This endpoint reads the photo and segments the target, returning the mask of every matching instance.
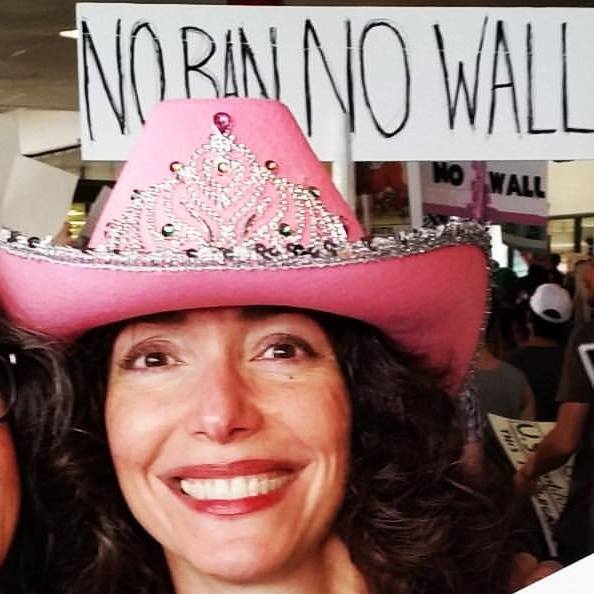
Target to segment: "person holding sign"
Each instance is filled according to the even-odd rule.
[[[0,292],[10,314],[26,326],[72,342],[72,372],[78,390],[73,427],[62,457],[75,470],[69,517],[60,523],[61,537],[72,541],[59,578],[69,594],[117,592],[183,594],[289,592],[295,594],[500,593],[510,581],[513,551],[507,545],[508,519],[485,476],[469,476],[461,462],[463,435],[452,397],[465,383],[483,319],[487,288],[486,231],[480,225],[456,223],[387,238],[367,238],[285,106],[269,100],[230,99],[165,101],[152,114],[99,219],[87,250],[55,246],[6,232],[0,236]],[[31,286],[44,286],[43,304],[33,297]]]
[[[515,478],[518,489],[523,492],[535,490],[538,477],[562,465],[575,453],[575,459],[568,500],[556,527],[556,532],[561,562],[572,563],[594,551],[594,473],[593,469],[594,451],[594,385],[588,373],[590,361],[583,346],[590,345],[594,350],[594,322],[590,321],[577,327],[571,336],[566,347],[562,377],[557,396],[560,404],[555,428],[546,435],[533,454],[517,472]],[[589,263],[588,287],[594,298],[594,265]]]

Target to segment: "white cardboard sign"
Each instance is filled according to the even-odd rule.
[[[496,223],[513,222],[522,224],[543,225],[547,222],[548,210],[547,191],[548,163],[544,161],[508,161],[468,162],[435,161],[421,163],[421,188],[424,210],[430,213],[478,218]]]
[[[594,158],[594,112],[590,106],[594,90],[594,47],[590,41],[594,24],[594,8],[516,8],[270,7],[83,3],[77,6],[78,47],[83,155],[85,159],[124,160],[147,115],[160,99],[188,97],[247,96],[279,98],[291,108],[322,160],[334,160],[345,138],[337,138],[329,114],[346,113],[353,136],[353,160],[439,160],[446,154],[452,160],[522,160]]]
[[[43,237],[49,235],[53,236],[58,233],[66,219],[78,181],[79,176],[27,157],[17,155],[14,159],[13,166],[0,205],[0,223],[7,228],[18,230],[25,235]]]
[[[78,180],[78,176],[21,155],[19,139],[19,115],[16,111],[0,114],[0,225],[17,230],[29,236],[38,236],[55,235],[60,229],[65,220]]]
[[[516,222],[524,224],[546,224],[548,215],[547,187],[548,183],[548,161],[491,161],[486,163],[486,175],[485,184],[486,192],[485,219],[496,222]]]
[[[539,478],[538,485],[539,490],[531,499],[551,555],[556,557],[557,549],[553,534],[553,529],[567,500],[569,489],[569,482],[573,467],[573,457],[561,467],[546,474]],[[511,419],[495,415],[489,413],[488,420],[501,446],[516,470],[525,463],[526,459],[536,448],[544,436],[554,427],[554,423],[535,422]]]

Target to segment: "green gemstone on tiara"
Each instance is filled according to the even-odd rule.
[[[284,222],[279,225],[278,230],[281,235],[287,237],[291,235],[292,233],[292,229],[290,225]]]
[[[167,223],[162,227],[161,232],[164,237],[171,237],[175,232],[175,226],[171,223]]]

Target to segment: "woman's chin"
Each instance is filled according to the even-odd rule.
[[[226,554],[217,565],[217,576],[231,583],[246,584],[268,580],[285,565],[276,559],[270,559],[267,551],[238,551],[237,555],[242,555],[241,557]]]
[[[271,580],[275,574],[279,574],[288,569],[291,555],[282,555],[266,542],[237,542],[237,543],[220,548],[200,552],[195,549],[183,559],[183,563],[190,574],[194,573],[198,576],[203,576],[210,580],[229,583],[246,585]],[[168,556],[168,561],[175,575],[175,565],[179,558],[175,560]]]

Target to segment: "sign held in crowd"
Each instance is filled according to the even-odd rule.
[[[594,78],[589,67],[594,57],[591,41],[594,11],[580,8],[537,9],[485,8],[434,9],[383,7],[261,7],[79,3],[78,7],[79,61],[83,158],[123,160],[153,105],[165,98],[244,96],[279,98],[292,109],[322,160],[333,160],[343,140],[332,137],[328,113],[346,113],[353,136],[353,160],[433,160],[442,158],[445,146],[450,160],[487,160],[577,158],[594,158],[594,116],[590,108]],[[538,193],[538,188],[521,179],[500,180],[513,192]]]
[[[553,529],[567,500],[573,462],[573,457],[565,465],[542,476],[539,480],[537,493],[531,498],[550,553],[554,558],[557,554],[557,549],[553,534]],[[488,418],[491,427],[505,453],[515,469],[525,463],[526,459],[536,448],[544,436],[554,427],[554,423],[535,422],[511,419],[495,415],[489,413]]]
[[[469,217],[473,217],[497,223],[510,222],[527,225],[546,225],[548,211],[547,192],[547,176],[548,162],[539,161],[512,161],[464,162],[434,161],[421,164],[422,197],[425,211],[430,213]]]

